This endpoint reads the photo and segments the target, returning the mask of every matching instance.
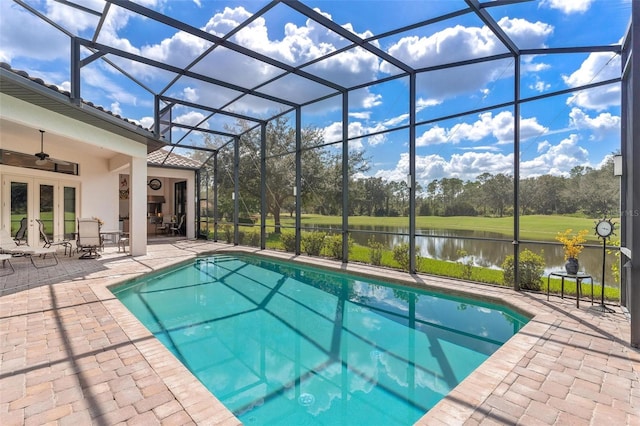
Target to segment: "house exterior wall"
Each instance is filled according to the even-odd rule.
[[[132,187],[137,188],[136,207],[131,210],[141,215],[139,222],[146,222],[146,165],[147,147],[140,143],[20,100],[4,94],[0,94],[0,117],[6,125],[0,126],[0,146],[4,149],[25,153],[35,153],[40,151],[40,134],[38,129],[45,130],[44,149],[50,156],[79,164],[79,176],[73,176],[37,170],[6,166],[0,166],[0,174],[28,176],[77,182],[79,186],[79,206],[78,217],[100,217],[104,222],[103,229],[119,229],[119,170],[113,167],[112,158],[129,159],[129,163],[135,163],[137,170],[133,177],[141,182],[132,182]],[[131,253],[135,255],[146,254],[146,227],[144,232],[131,235]],[[16,124],[33,131],[11,132],[19,127],[8,124]],[[4,226],[9,219],[0,218],[0,226]]]

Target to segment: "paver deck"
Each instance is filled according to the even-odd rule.
[[[100,260],[80,260],[59,255],[60,263],[54,267],[35,269],[27,259],[13,258],[15,274],[0,276],[0,421],[1,425],[154,425],[240,425],[240,421],[201,385],[123,306],[108,290],[108,286],[192,258],[199,253],[240,248],[204,241],[168,240],[150,245],[146,256],[132,257],[108,248]],[[630,321],[618,306],[613,313],[602,313],[586,302],[575,308],[575,299],[553,297],[547,302],[546,295],[467,283],[425,275],[411,276],[402,272],[299,256],[297,260],[359,273],[376,274],[412,285],[427,285],[449,291],[463,290],[478,297],[502,300],[535,316],[529,323],[419,421],[420,425],[482,424],[563,425],[640,425],[640,352],[629,345]],[[293,258],[289,253],[262,252],[276,257]],[[0,268],[0,275],[9,272]]]

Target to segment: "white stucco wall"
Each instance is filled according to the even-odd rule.
[[[79,177],[18,167],[0,166],[0,173],[22,175],[55,179],[63,179],[79,183],[79,206],[78,217],[100,217],[105,223],[103,229],[119,229],[119,170],[113,167],[114,159],[135,161],[144,168],[135,175],[141,182],[131,183],[138,188],[138,194],[146,194],[146,163],[147,149],[145,145],[81,122],[72,119],[0,93],[0,118],[25,127],[12,133],[13,126],[5,125],[0,128],[0,146],[4,149],[30,154],[40,152],[40,134],[38,129],[45,130],[44,149],[50,156],[79,164]],[[131,239],[138,238],[139,241],[131,246],[138,248],[132,254],[146,254],[146,229],[138,235],[131,235]],[[138,205],[137,209],[143,216],[139,222],[146,221],[146,197],[136,197]]]

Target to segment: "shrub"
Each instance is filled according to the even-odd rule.
[[[461,264],[462,270],[462,278],[466,280],[471,280],[473,271],[473,264],[474,260],[472,256],[465,262],[461,261],[469,254],[466,250],[461,249],[457,250],[457,254],[461,259],[457,263]]]
[[[282,232],[280,235],[280,239],[284,247],[284,250],[288,252],[295,252],[295,243],[296,241],[295,234],[290,232]]]
[[[324,241],[327,233],[315,231],[313,232],[306,232],[302,233],[301,240],[302,250],[307,254],[311,256],[319,256],[324,246]]]
[[[334,258],[338,260],[343,260],[342,243],[342,235],[337,234],[329,236],[325,241],[325,244],[329,255]],[[349,235],[347,244],[348,246],[349,253],[353,244],[352,238]]]
[[[251,231],[246,233],[246,244],[253,247],[258,247],[260,244],[260,232]]]
[[[527,249],[520,252],[518,265],[520,282],[519,281],[520,288],[532,290],[540,290],[542,283],[542,276],[544,272],[545,263],[542,254],[539,255]],[[502,265],[503,271],[503,283],[513,285],[515,281],[514,256],[512,255],[506,257]]]
[[[394,260],[398,263],[403,270],[409,271],[410,261],[409,248],[409,243],[401,243],[394,247],[392,252]],[[422,266],[423,258],[418,254],[420,251],[420,246],[415,246],[416,254],[415,265],[416,271],[420,271]]]
[[[401,268],[408,271],[409,269],[409,243],[402,243],[397,245],[393,249],[393,259],[399,264]]]
[[[233,230],[231,226],[229,225],[224,225],[223,230],[225,238],[225,241],[228,243],[232,243],[233,241]]]
[[[367,242],[370,249],[370,260],[372,265],[379,266],[381,265],[382,261],[383,250],[384,248],[383,244],[377,241],[372,237]]]

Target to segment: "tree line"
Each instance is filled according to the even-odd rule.
[[[388,181],[380,177],[360,177],[369,170],[369,160],[362,151],[350,151],[346,178],[343,182],[342,149],[340,144],[325,146],[320,129],[310,127],[302,129],[299,148],[301,157],[300,197],[302,213],[342,215],[343,183],[347,183],[348,193],[348,214],[372,216],[408,216],[410,191],[406,181]],[[568,176],[543,175],[521,179],[519,185],[519,207],[521,215],[540,214],[583,214],[594,217],[614,215],[619,207],[619,182],[613,174],[613,159],[609,158],[601,168],[575,166]],[[497,216],[514,215],[514,185],[512,176],[487,172],[467,181],[455,177],[435,179],[422,186],[416,185],[416,213],[421,216]],[[296,134],[285,116],[269,122],[266,133],[266,202],[268,214],[272,215],[279,231],[281,213],[294,214],[296,198],[293,189],[296,183]],[[238,167],[241,218],[255,216],[260,212],[261,176],[261,138],[259,130],[246,132],[240,139]],[[217,182],[220,217],[231,220],[233,212],[232,198],[235,157],[233,146],[229,145],[217,153]],[[240,121],[235,125],[248,130],[248,123]],[[209,175],[213,177],[213,165],[208,162]]]

